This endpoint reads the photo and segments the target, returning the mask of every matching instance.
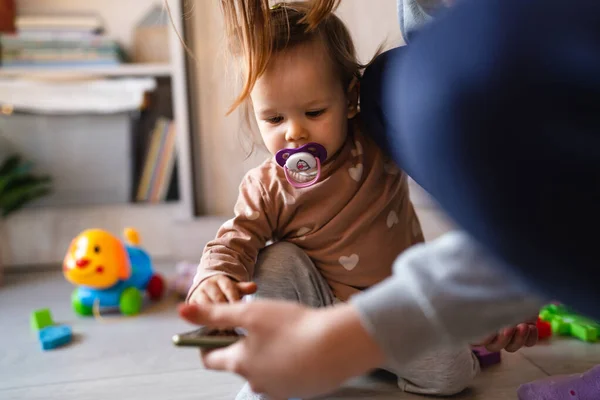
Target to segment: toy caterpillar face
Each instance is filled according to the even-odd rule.
[[[127,252],[120,240],[109,233],[98,229],[84,231],[73,240],[63,262],[63,272],[67,280],[74,284],[100,289],[111,287],[119,281],[129,278],[131,270]]]

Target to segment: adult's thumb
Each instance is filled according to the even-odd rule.
[[[179,313],[182,318],[193,324],[210,326],[216,328],[245,327],[247,319],[247,310],[248,305],[244,303],[220,303],[218,304],[182,304],[179,308]]]

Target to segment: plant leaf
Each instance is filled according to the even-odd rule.
[[[44,184],[48,184],[53,180],[48,176],[37,176],[28,174],[26,175],[21,175],[17,176],[13,179],[8,182],[3,189],[4,192],[8,192],[24,185],[35,184],[41,185]],[[0,191],[1,196],[2,191]]]
[[[51,192],[51,186],[52,178],[48,176],[37,176],[31,173],[34,164],[28,161],[23,161],[20,155],[16,154],[6,158],[0,167],[0,216],[6,217],[20,209],[30,202]]]
[[[37,187],[32,190],[25,192],[20,193],[21,196],[16,196],[12,198],[10,202],[1,205],[2,209],[2,217],[7,217],[11,214],[17,211],[23,207],[28,203],[38,198],[45,196],[52,192],[51,188],[47,187]]]
[[[36,190],[40,187],[44,187],[35,182],[33,182],[26,184],[22,185],[15,188],[10,191],[5,191],[0,198],[0,207],[4,207],[9,204],[16,202],[18,199],[27,197],[28,193],[32,192]]]
[[[20,155],[15,154],[10,156],[5,159],[0,168],[0,176],[4,176],[4,175],[8,174],[8,172],[14,169],[20,164],[22,159]]]

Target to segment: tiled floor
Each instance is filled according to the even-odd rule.
[[[80,399],[205,399],[210,400],[233,399],[243,383],[241,379],[233,375],[203,370],[195,350],[176,348],[171,344],[171,335],[191,328],[173,313],[177,300],[172,297],[148,307],[142,315],[130,318],[110,316],[103,321],[76,318],[70,310],[69,298],[72,288],[57,271],[25,274],[8,274],[5,286],[0,289],[0,399]],[[524,350],[516,354],[504,353],[502,363],[484,371],[471,389],[456,398],[465,399],[507,400],[517,398],[516,390],[520,384],[552,374],[582,372],[600,362],[600,344],[587,344],[571,339],[554,339],[551,343]],[[59,350],[43,352],[29,329],[29,313],[35,308],[50,307],[56,321],[70,324],[77,334],[76,342]],[[361,378],[351,382],[338,392],[324,398],[345,399],[424,399],[398,392],[389,381]]]

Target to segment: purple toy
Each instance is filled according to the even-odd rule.
[[[290,184],[296,188],[304,188],[312,185],[319,180],[321,172],[321,164],[325,162],[327,157],[327,151],[323,146],[317,143],[309,143],[296,149],[283,149],[277,152],[275,157],[277,162],[284,170],[286,178]],[[307,172],[316,168],[318,170],[315,178],[308,182],[303,183],[297,182],[290,177],[288,171],[299,172]]]
[[[597,365],[586,372],[582,374],[560,375],[543,378],[520,386],[517,391],[518,400],[544,400],[548,399],[555,400],[595,400],[600,399],[600,365]]]
[[[500,363],[501,361],[501,352],[491,352],[487,350],[484,346],[476,346],[472,348],[472,350],[478,359],[480,364],[480,368],[484,368]]]
[[[174,278],[170,281],[170,285],[171,289],[177,293],[181,297],[186,297],[193,283],[193,279],[196,273],[198,264],[185,261],[181,261],[176,266],[176,272]]]

